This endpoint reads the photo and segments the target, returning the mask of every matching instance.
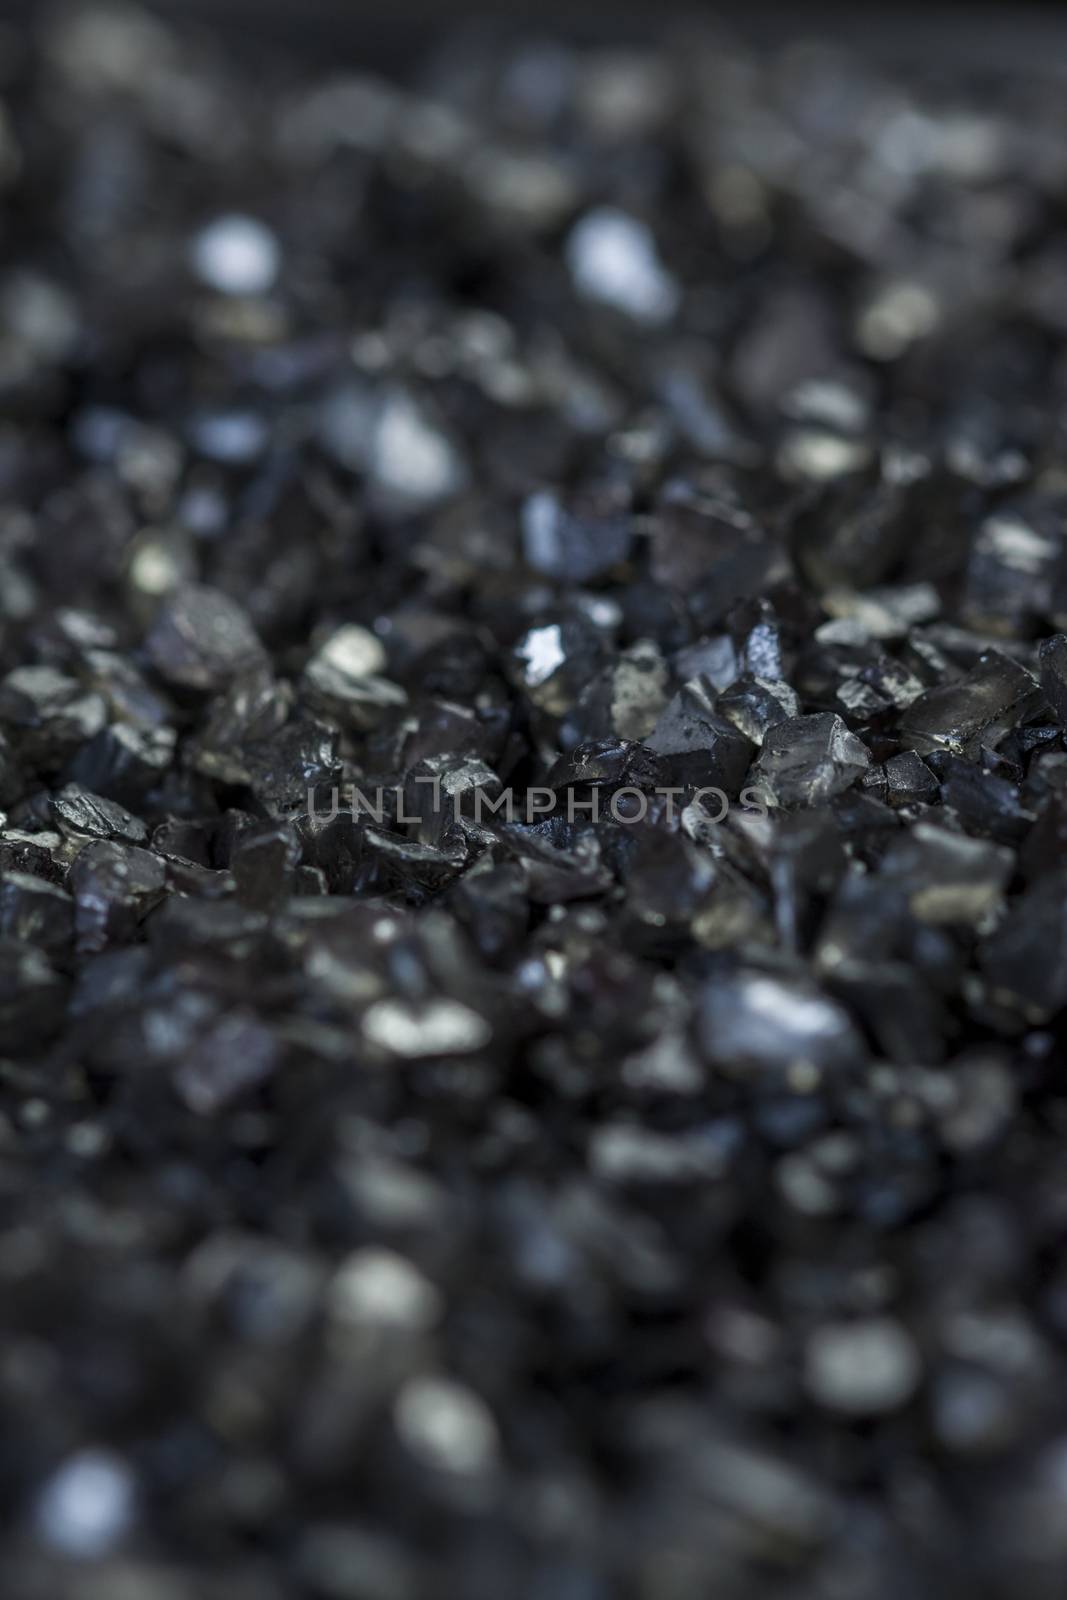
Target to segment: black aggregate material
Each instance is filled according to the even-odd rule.
[[[0,35],[0,1483],[3,1600],[998,1600],[1067,1594],[1067,865],[1067,223],[1067,105],[1058,82],[1013,67],[881,66],[823,43],[754,52],[727,34],[686,27],[642,51],[474,28],[412,46],[404,81],[223,50],[212,34],[124,9],[63,12]]]

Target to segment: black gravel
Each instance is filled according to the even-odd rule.
[[[1067,970],[1067,99],[1039,69],[954,64],[951,51],[895,69],[820,43],[760,49],[687,25],[640,51],[463,27],[413,43],[395,82],[339,57],[316,71],[130,10],[79,10],[0,36],[0,1494],[11,1531],[0,1558],[3,1600],[1061,1600],[1067,1566],[1067,1090],[1062,1067]]]

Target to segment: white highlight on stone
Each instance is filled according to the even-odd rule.
[[[355,624],[345,624],[334,632],[317,653],[316,661],[350,678],[356,679],[373,676],[382,672],[386,664],[386,652],[377,637],[367,629]]]
[[[338,1321],[346,1324],[417,1331],[429,1328],[438,1320],[442,1309],[441,1296],[431,1282],[405,1257],[385,1248],[367,1247],[353,1253],[339,1268],[329,1287],[327,1301],[331,1315]]]
[[[826,1324],[815,1331],[808,1343],[805,1367],[806,1384],[813,1397],[828,1408],[848,1415],[869,1416],[888,1412],[905,1404],[915,1392],[923,1372],[918,1350],[906,1329],[890,1317],[873,1317],[864,1320]]]
[[[89,1560],[103,1557],[123,1538],[132,1520],[135,1491],[132,1475],[121,1459],[107,1451],[89,1448],[70,1457],[46,1483],[37,1504],[36,1520],[39,1533],[46,1543],[68,1557]]]
[[[363,1018],[363,1034],[368,1041],[404,1057],[417,1058],[445,1054],[463,1053],[481,1048],[490,1041],[491,1030],[487,1021],[470,1008],[455,1000],[438,999],[416,1004],[384,998],[369,1007]]]
[[[566,260],[576,286],[583,295],[609,305],[640,322],[654,324],[667,323],[677,310],[681,299],[680,288],[660,260],[653,235],[646,225],[624,212],[610,207],[598,207],[579,220],[571,231],[566,246]]]
[[[398,1434],[411,1453],[433,1468],[464,1476],[472,1476],[485,1472],[493,1463],[498,1449],[498,1431],[492,1415],[482,1400],[470,1390],[447,1378],[425,1376],[411,1379],[399,1393],[394,1414]]]
[[[381,488],[417,505],[429,505],[452,494],[461,487],[465,476],[462,464],[446,437],[430,425],[414,401],[402,391],[394,391],[386,399],[377,418],[374,434],[371,468],[374,479]]]
[[[220,293],[237,296],[251,296],[265,293],[272,287],[278,275],[281,257],[278,243],[272,231],[255,218],[235,213],[219,217],[201,231],[193,242],[192,259],[197,276],[208,286]]]
[[[531,630],[525,635],[518,652],[525,664],[525,676],[528,686],[535,687],[547,681],[566,660],[560,627],[554,624]]]

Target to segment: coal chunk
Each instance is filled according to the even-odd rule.
[[[914,751],[904,751],[892,757],[885,763],[886,799],[889,804],[896,807],[917,803],[932,804],[938,799],[940,791],[937,777]]]
[[[931,924],[958,924],[974,926],[999,907],[1013,868],[1013,857],[1009,849],[956,833],[924,821],[893,842],[881,860],[881,874],[886,883],[905,895],[916,919]]]
[[[900,714],[900,740],[922,755],[940,749],[973,759],[982,745],[993,747],[1012,724],[1025,720],[1040,708],[1041,693],[1031,673],[1003,654],[992,650],[983,653],[967,675],[951,684],[928,689]]]
[[[174,591],[163,603],[144,644],[152,665],[164,680],[178,688],[201,692],[221,691],[236,676],[264,660],[263,648],[245,611],[225,593],[203,585],[187,584]]]
[[[133,844],[142,844],[147,839],[147,827],[142,821],[116,802],[105,797],[88,792],[76,784],[68,784],[53,798],[51,808],[55,822],[64,834],[82,838],[114,839]]]
[[[53,883],[24,872],[6,871],[0,877],[0,938],[33,945],[44,951],[53,963],[60,964],[69,955],[74,935],[74,905],[70,895]]]
[[[23,942],[20,938],[0,937],[0,1024],[4,1028],[5,1050],[12,1055],[21,1052],[34,1053],[63,1029],[68,984],[57,974],[42,950]]]
[[[90,791],[123,804],[134,806],[162,781],[174,763],[177,740],[176,730],[169,727],[139,727],[117,722],[104,729],[78,752],[66,770],[70,779]]]
[[[772,805],[785,807],[817,803],[841,793],[863,776],[870,763],[869,751],[859,738],[850,732],[841,717],[830,712],[788,718],[769,729],[752,774],[752,784]]]
[[[103,697],[52,666],[43,664],[16,668],[0,682],[0,727],[5,728],[17,759],[23,763],[53,770],[104,727],[108,711]],[[15,779],[9,767],[8,778],[9,786]]]
[[[1042,691],[1061,728],[1067,727],[1067,635],[1059,634],[1043,641],[1039,647],[1040,679]]]
[[[700,1026],[702,1043],[707,1058],[729,1075],[743,1077],[755,1074],[795,1075],[799,1085],[806,1074],[858,1070],[866,1059],[866,1045],[846,1010],[807,979],[753,970],[744,970],[710,979],[701,998]]]
[[[278,1066],[281,1055],[281,1043],[271,1030],[253,1015],[236,1009],[214,1021],[193,1040],[187,1054],[174,1068],[174,1086],[179,1096],[189,1109],[201,1116],[216,1115],[240,1096],[268,1079]]]
[[[89,844],[78,855],[70,869],[69,882],[75,905],[75,924],[77,944],[80,951],[100,951],[109,943],[122,943],[133,938],[141,921],[163,896],[167,874],[161,860],[149,851],[117,842],[100,840]]]
[[[996,993],[1020,1009],[1033,1022],[1047,1021],[1067,1003],[1067,946],[1064,939],[1067,877],[1061,869],[1035,885],[1016,901],[983,946],[982,964],[986,979]]]
[[[609,504],[598,510],[595,501],[568,511],[552,491],[542,490],[530,497],[522,508],[523,549],[527,564],[536,571],[555,580],[585,583],[602,576],[626,561],[634,541],[632,516],[625,507],[613,510]]]
[[[800,715],[800,702],[795,692],[787,683],[743,673],[716,697],[715,708],[755,745],[761,745],[769,730],[780,723]]]
[[[713,695],[698,678],[678,691],[643,741],[647,748],[663,758],[663,765],[673,781],[682,785],[716,787],[733,796],[741,789],[754,751],[751,742],[729,721],[718,713]]]

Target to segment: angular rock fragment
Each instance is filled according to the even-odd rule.
[[[1061,728],[1067,727],[1067,635],[1058,634],[1043,641],[1039,648],[1040,680],[1043,693]]]
[[[112,841],[100,840],[86,845],[72,864],[69,876],[69,886],[75,902],[75,928],[78,951],[84,952],[101,951],[110,943],[123,943],[133,938],[141,921],[163,897],[166,877],[164,865],[158,857],[146,850]]]
[[[1032,675],[1008,657],[992,650],[984,652],[973,669],[957,682],[927,690],[900,714],[900,740],[922,755],[941,749],[973,760],[981,745],[993,748],[1009,726],[1034,714],[1040,707],[1041,693]]]
[[[1048,597],[1062,552],[1062,540],[1056,517],[1021,507],[1014,509],[1007,508],[985,519],[974,535],[967,569],[965,617],[975,628],[1009,636],[1025,635],[1038,617],[1048,609]]]
[[[800,702],[792,688],[784,682],[743,674],[717,695],[715,703],[716,710],[729,721],[756,746],[762,745],[767,732],[776,725],[800,714]]]
[[[16,1056],[23,1051],[31,1053],[61,1032],[65,1024],[65,1004],[69,985],[53,968],[43,951],[23,941],[19,933],[14,937],[0,937],[0,1026],[3,1030],[6,1054]]]
[[[6,871],[0,875],[0,938],[33,945],[44,951],[52,962],[61,965],[70,952],[74,934],[74,906],[70,895],[53,883],[24,872]]]
[[[939,789],[937,777],[914,751],[904,751],[892,757],[885,765],[888,803],[895,807],[917,803],[932,804],[938,799]]]
[[[986,980],[998,997],[1020,1008],[1033,1023],[1047,1021],[1067,1003],[1067,875],[1058,869],[1042,881],[1037,882],[1017,900],[983,945],[981,960]]]
[[[239,835],[230,859],[230,867],[237,892],[243,903],[253,909],[265,910],[283,901],[292,886],[294,874],[300,859],[299,843],[295,828],[291,824],[265,823],[250,827]]]
[[[749,767],[752,751],[750,740],[719,713],[714,698],[699,679],[684,686],[672,699],[642,742],[663,759],[663,766],[672,781],[683,785],[716,787],[733,796],[740,790]]]
[[[307,702],[313,710],[361,730],[375,726],[382,718],[406,704],[407,696],[401,687],[381,676],[386,654],[378,640],[364,629],[349,624],[340,629],[327,640],[307,664],[304,675],[304,689]]]
[[[178,1094],[191,1111],[203,1116],[217,1114],[251,1088],[265,1081],[275,1069],[281,1053],[280,1043],[274,1033],[253,1015],[236,1010],[221,1017],[195,1038],[186,1056],[174,1068],[174,1084]]]
[[[118,840],[130,844],[142,844],[147,838],[147,828],[143,822],[115,801],[82,789],[77,783],[67,784],[53,799],[51,807],[54,820],[64,835],[78,839],[93,838]]]
[[[667,668],[654,641],[640,640],[623,653],[616,662],[605,669],[581,694],[576,705],[566,718],[562,731],[566,740],[588,741],[609,737],[649,743],[666,700]]]
[[[191,584],[179,588],[165,600],[144,644],[153,666],[163,679],[178,688],[202,692],[215,692],[225,689],[236,676],[260,664],[265,659],[262,646],[244,610],[225,594],[206,586]]]
[[[892,843],[881,861],[881,877],[896,891],[904,894],[915,918],[930,925],[955,924],[974,927],[999,906],[1014,865],[1009,849],[954,833],[933,823],[921,822]]]
[[[542,490],[530,497],[522,508],[523,549],[527,564],[534,570],[556,580],[582,584],[602,576],[625,561],[633,543],[633,519],[625,508],[601,510],[594,504],[567,511],[551,491]]]
[[[174,763],[177,740],[176,730],[169,727],[137,727],[124,723],[113,723],[80,749],[68,767],[67,774],[72,781],[92,792],[125,805],[134,805],[162,781]]]
[[[785,807],[818,803],[843,792],[864,775],[870,763],[870,754],[860,739],[850,732],[842,719],[831,712],[789,718],[774,725],[765,736],[762,750],[751,775],[752,785],[772,805]]]
[[[547,623],[530,628],[515,644],[510,664],[512,676],[534,705],[553,715],[562,716],[571,708],[603,661],[604,650],[602,638],[587,622],[575,620],[557,623]]]
[[[932,760],[941,779],[941,794],[944,804],[952,810],[968,833],[993,839],[1002,844],[1019,845],[1035,820],[1035,813],[1027,809],[1017,785],[975,764],[956,757],[934,756]]]
[[[17,760],[24,764],[37,765],[53,770],[104,727],[106,720],[106,706],[102,697],[50,665],[17,667],[0,682],[0,724],[5,730]]]
[[[701,1039],[706,1056],[728,1075],[743,1078],[754,1075],[798,1075],[798,1083],[805,1074],[858,1070],[866,1058],[866,1046],[844,1008],[806,980],[751,969],[710,979],[701,999]]]

